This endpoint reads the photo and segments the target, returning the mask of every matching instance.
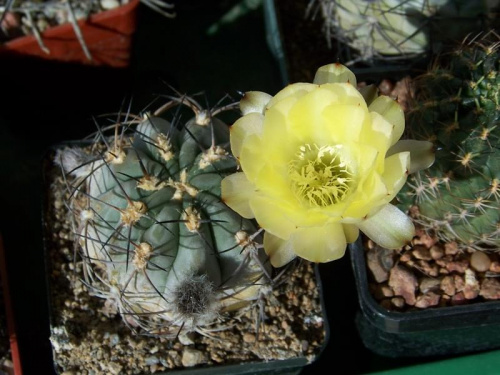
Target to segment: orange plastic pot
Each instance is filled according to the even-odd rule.
[[[136,28],[136,18],[137,10],[140,0],[131,0],[131,2],[120,7],[91,16],[88,19],[77,21],[92,59],[87,57],[74,31],[73,26],[69,23],[51,28],[41,34],[43,42],[50,53],[43,51],[40,47],[35,37],[31,35],[15,39],[0,46],[0,54],[25,55],[46,59],[90,65],[104,65],[114,67],[128,67],[130,58],[133,34]]]

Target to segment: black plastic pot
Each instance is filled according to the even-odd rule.
[[[360,308],[356,318],[356,324],[360,335],[365,346],[377,354],[390,357],[409,357],[438,356],[460,354],[500,348],[500,302],[485,302],[468,305],[434,308],[423,310],[407,312],[400,312],[388,311],[379,305],[369,291],[368,275],[365,259],[365,251],[362,242],[359,238],[358,241],[350,246],[352,265],[357,288]]]

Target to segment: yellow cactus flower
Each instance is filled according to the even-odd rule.
[[[398,141],[404,130],[404,114],[398,103],[385,96],[377,96],[373,91],[365,90],[365,98],[356,88],[356,79],[353,73],[340,64],[330,64],[319,69],[313,83],[298,83],[287,86],[273,97],[262,92],[248,92],[243,98],[240,105],[243,115],[231,128],[231,148],[241,167],[241,172],[226,177],[222,182],[222,197],[225,203],[245,218],[254,218],[264,230],[264,247],[275,267],[282,266],[298,256],[314,262],[326,262],[343,257],[347,244],[357,240],[360,230],[377,243],[388,248],[398,248],[414,236],[413,223],[406,215],[390,203],[406,181],[408,173],[429,166],[433,160],[430,142]]]

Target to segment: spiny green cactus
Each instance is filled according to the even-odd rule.
[[[500,76],[499,72],[500,58],[499,48],[500,38],[491,32],[487,37],[465,43],[447,58],[442,58],[427,73],[416,79],[415,101],[408,115],[407,124],[413,138],[427,139],[434,142],[436,149],[436,161],[431,168],[410,178],[408,184],[398,197],[406,208],[413,204],[417,205],[419,212],[417,220],[427,228],[434,229],[443,240],[454,240],[463,245],[478,248],[500,248],[500,152],[498,144],[500,136]]]
[[[270,265],[261,248],[261,236],[253,222],[242,218],[224,204],[220,197],[220,180],[237,169],[236,160],[228,153],[229,141],[229,127],[215,116],[232,105],[214,110],[204,110],[194,99],[183,97],[172,99],[153,114],[142,117],[129,115],[119,123],[99,130],[97,139],[88,155],[74,148],[65,149],[57,157],[64,170],[76,177],[71,186],[72,196],[70,204],[78,226],[76,232],[85,266],[85,281],[93,293],[115,303],[125,322],[137,331],[158,335],[175,335],[181,330],[201,330],[222,317],[224,312],[247,306],[264,292],[269,279]],[[106,130],[113,135],[104,135]]]
[[[466,34],[475,30],[480,30],[487,22],[488,14],[493,7],[498,6],[498,1],[427,0],[310,0],[309,10],[317,2],[324,21],[324,30],[329,44],[332,37],[356,50],[359,55],[352,62],[362,61],[367,62],[372,62],[377,59],[384,60],[392,60],[405,59],[420,55],[430,50],[430,39],[437,41],[462,39]]]

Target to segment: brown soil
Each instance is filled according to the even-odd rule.
[[[49,278],[52,315],[51,337],[57,369],[63,374],[128,374],[149,373],[187,366],[205,366],[253,361],[294,358],[305,355],[311,362],[318,354],[325,338],[325,329],[314,269],[309,262],[299,263],[264,302],[265,321],[261,322],[259,336],[256,335],[256,318],[258,314],[258,304],[247,310],[244,314],[215,327],[209,338],[195,333],[184,335],[175,340],[134,335],[125,325],[113,309],[102,299],[90,296],[80,279],[82,262],[74,260],[73,236],[64,200],[68,198],[64,189],[65,184],[57,168],[49,167],[46,174],[48,187],[45,213],[46,229],[47,258],[51,272]]]

